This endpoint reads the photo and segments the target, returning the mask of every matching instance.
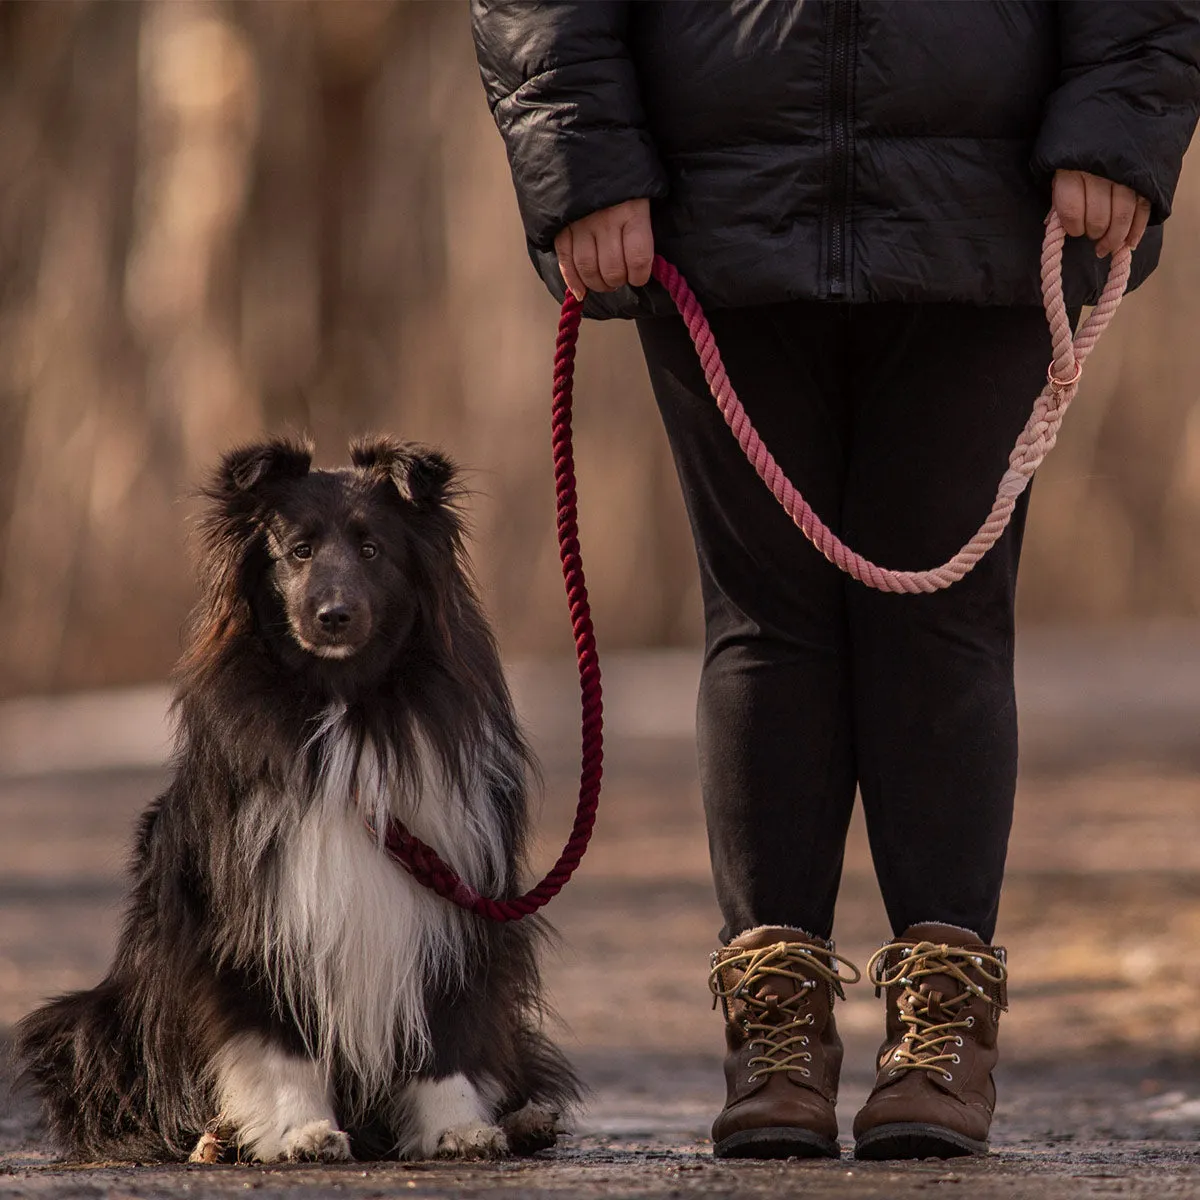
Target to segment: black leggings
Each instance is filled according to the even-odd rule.
[[[718,413],[681,320],[664,318],[638,321],[650,377],[673,450],[697,549],[706,622],[706,644],[698,707],[698,747],[711,857],[726,939],[756,925],[786,924],[829,937],[856,785],[861,791],[875,868],[894,934],[926,920],[964,926],[990,942],[994,932],[1015,792],[1017,732],[1013,671],[1013,608],[1027,492],[1002,539],[965,580],[936,595],[898,596],[875,592],[843,575],[810,546],[755,475]],[[886,567],[921,568],[942,563],[972,535],[988,511],[1010,450],[1043,383],[1052,351],[1040,309],[888,304],[853,306],[796,302],[709,314],[728,373],[756,427],[788,476],[826,522],[856,550]]]

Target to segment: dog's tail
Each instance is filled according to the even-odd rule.
[[[26,1016],[17,1026],[16,1054],[23,1069],[23,1081],[31,1086],[40,1099],[51,1134],[71,1158],[94,1161],[101,1159],[146,1160],[173,1156],[151,1119],[150,1087],[136,1027],[132,1027],[121,989],[109,979],[94,989],[63,995]]]

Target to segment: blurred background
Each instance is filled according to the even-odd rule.
[[[548,779],[537,864],[551,862],[570,823],[578,749],[577,692],[555,540],[549,436],[550,371],[557,310],[528,265],[504,153],[476,74],[465,3],[349,1],[0,3],[0,700],[0,1032],[47,993],[96,981],[110,956],[120,914],[122,861],[135,814],[164,783],[166,681],[195,592],[189,549],[194,489],[220,452],[242,439],[288,427],[314,436],[320,463],[342,462],[349,435],[378,428],[440,445],[467,468],[475,565]],[[1056,1128],[1140,1129],[1140,1137],[1196,1137],[1200,1115],[1200,536],[1200,151],[1191,151],[1158,273],[1123,306],[1094,356],[1056,449],[1038,475],[1022,570],[1019,664],[1024,762],[1002,927],[1015,963],[1007,1066],[1042,1106],[1005,1108],[997,1137],[1012,1144]],[[597,838],[580,874],[550,911],[565,936],[549,973],[571,1048],[596,1086],[591,1130],[701,1139],[719,1098],[718,1031],[703,980],[716,929],[691,735],[701,617],[694,563],[673,471],[630,325],[614,321],[585,328],[575,394],[582,539],[605,673],[608,756]],[[862,962],[887,932],[857,816],[839,910],[839,946]],[[865,1091],[882,1015],[866,987],[846,1004],[850,1098]],[[31,1107],[8,1107],[0,1077],[0,1153],[37,1143]]]
[[[349,434],[379,428],[440,444],[469,470],[477,567],[507,655],[569,649],[555,548],[548,436],[549,379],[556,310],[528,265],[503,149],[477,81],[465,4],[342,0],[325,3],[70,3],[0,3],[0,612],[0,695],[163,678],[179,651],[179,627],[194,594],[187,542],[192,490],[222,449],[269,428],[309,431],[324,463],[341,460]],[[1089,367],[1086,385],[1037,487],[1020,597],[1026,620],[1084,623],[1200,614],[1200,216],[1200,163],[1188,164],[1159,272],[1122,310]],[[604,648],[689,644],[700,632],[693,563],[674,478],[630,325],[591,323],[582,336],[578,428],[584,549]]]

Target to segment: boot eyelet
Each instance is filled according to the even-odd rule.
[[[951,1056],[951,1061],[957,1065],[962,1061],[960,1057],[957,1053]]]
[[[897,1051],[892,1056],[894,1061],[900,1061],[902,1057],[901,1051]]]
[[[965,1023],[969,1029],[975,1026],[976,1020],[974,1016],[968,1016]]]
[[[945,1080],[948,1082],[953,1082],[954,1077],[952,1073],[948,1071],[943,1072]]]
[[[961,1047],[964,1045],[964,1041],[961,1036],[957,1036],[955,1039],[956,1046]]]
[[[890,1069],[887,1073],[889,1077],[893,1077],[898,1074],[898,1069]]]
[[[747,1082],[752,1083],[757,1081],[759,1077],[757,1073],[752,1073],[747,1076]]]
[[[799,1073],[804,1076],[807,1077],[811,1075],[811,1071],[807,1068],[801,1067],[803,1068],[799,1068]]]

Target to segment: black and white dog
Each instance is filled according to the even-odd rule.
[[[537,920],[492,925],[425,890],[383,852],[377,836],[394,813],[484,895],[518,891],[527,829],[526,784],[532,765],[465,561],[453,465],[436,453],[385,438],[354,444],[349,469],[313,471],[309,447],[278,438],[229,453],[205,490],[203,588],[176,698],[177,746],[174,780],[141,819],[132,868],[132,894],[114,965],[98,987],[58,998],[22,1021],[18,1045],[54,1132],[75,1157],[138,1160],[168,1158],[278,1160],[495,1155],[553,1144],[556,1114],[578,1097],[578,1082],[541,1030]]]

